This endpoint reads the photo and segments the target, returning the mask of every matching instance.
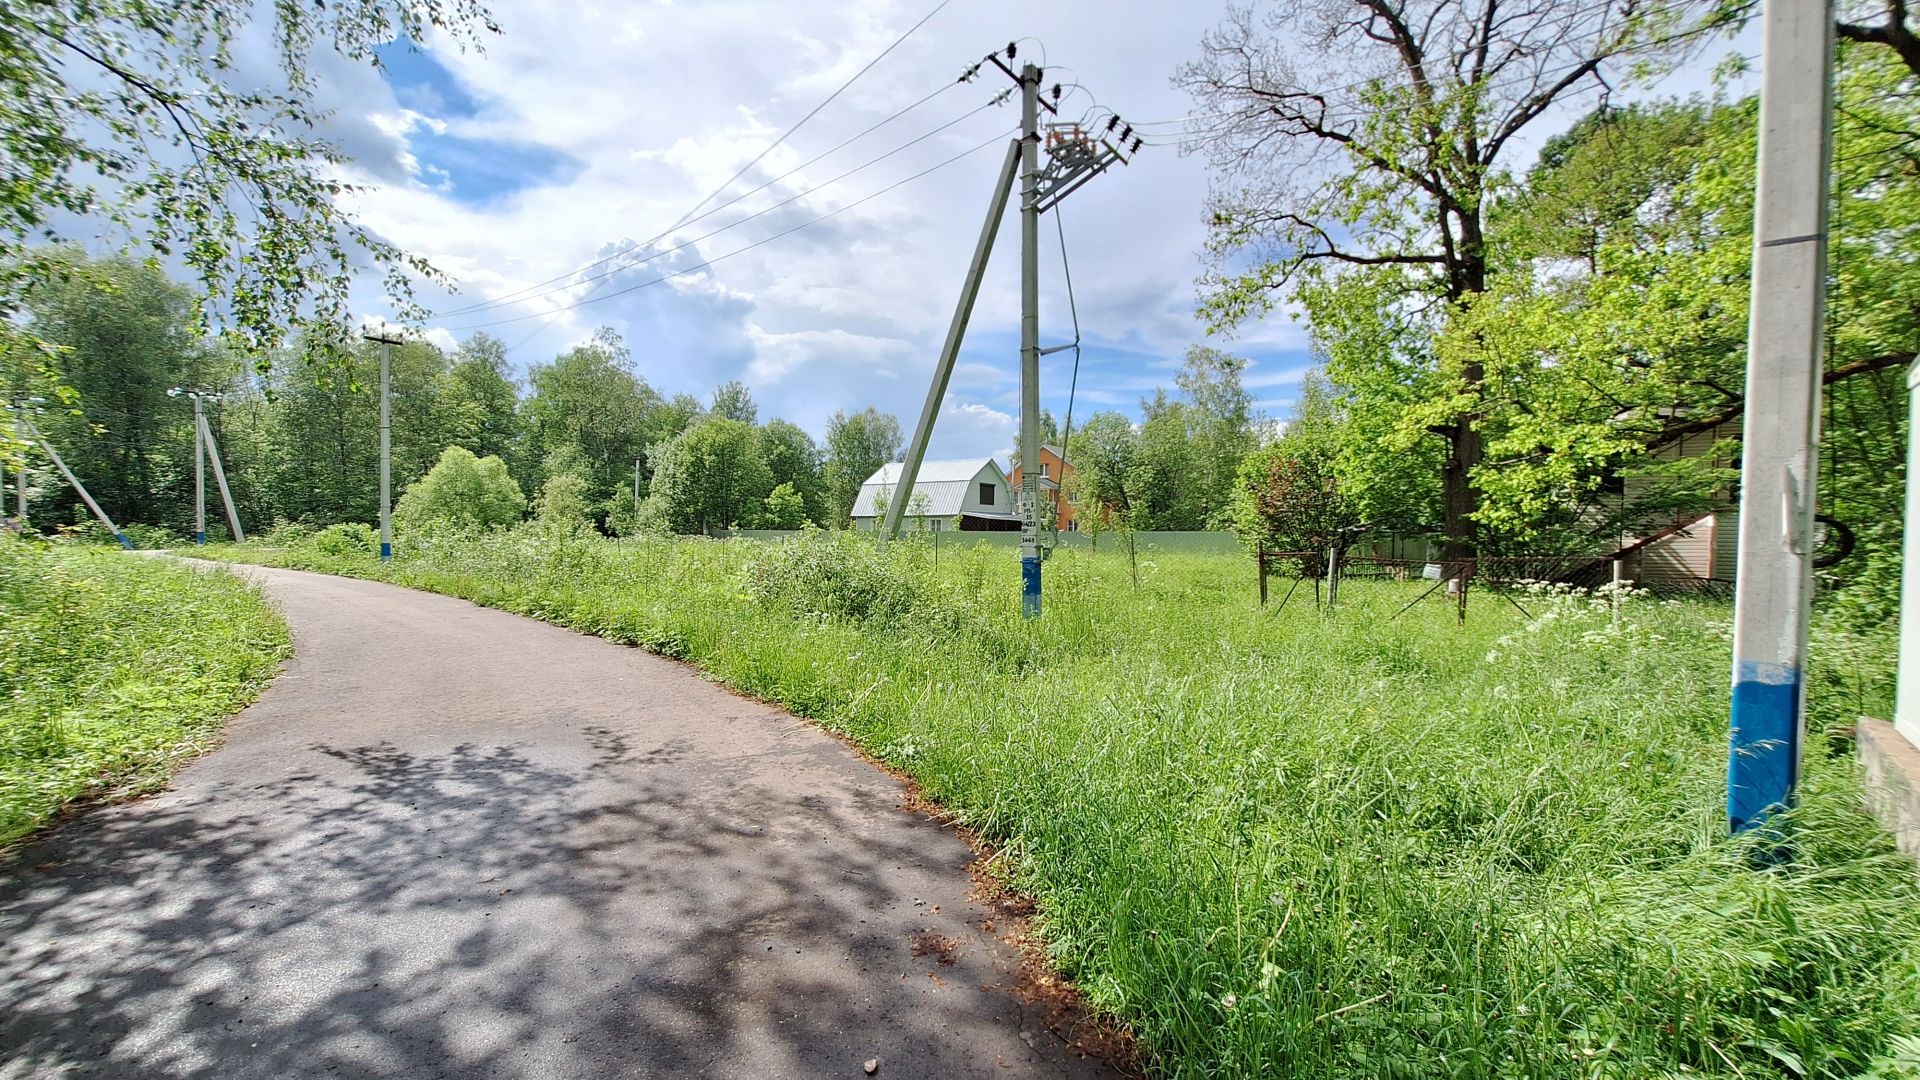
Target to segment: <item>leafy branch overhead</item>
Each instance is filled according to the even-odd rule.
[[[341,154],[317,134],[325,114],[314,105],[311,66],[317,49],[329,49],[352,61],[377,64],[376,48],[395,40],[418,43],[437,30],[465,48],[498,27],[479,0],[289,0],[264,9],[243,0],[112,0],[102,3],[67,2],[0,7],[0,147],[5,188],[0,204],[0,313],[15,313],[40,273],[30,245],[65,238],[76,215],[105,219],[160,257],[175,257],[197,275],[207,294],[197,313],[203,325],[258,355],[296,337],[315,352],[336,347],[349,319],[348,297],[352,274],[373,266],[401,312],[412,313],[412,281],[438,276],[422,258],[403,252],[353,220],[339,201],[355,189],[343,179]],[[262,28],[271,35],[280,74],[274,85],[242,90],[257,79],[234,56],[240,42]]]

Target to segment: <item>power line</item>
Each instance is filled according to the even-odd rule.
[[[704,205],[723,192],[736,180],[789,138],[823,109],[911,36],[922,26],[952,2],[952,0],[941,1],[805,115],[789,127],[776,139],[726,181],[692,206],[667,232],[682,226]],[[536,288],[570,277],[572,273],[539,284]],[[540,331],[536,330],[535,334],[523,339],[515,348],[522,346]]]
[[[797,232],[843,213],[941,169],[990,146],[998,145],[1015,132],[1010,129],[923,170],[890,184],[855,201],[742,247],[647,281],[598,296],[592,296],[544,313],[535,313],[457,327],[450,327],[448,331],[466,331],[536,319],[549,319],[561,313],[639,290],[710,266]]]
[[[684,218],[675,228],[706,219],[794,175],[907,114],[960,84],[950,82],[790,170],[691,218]],[[517,298],[550,285],[571,282],[578,274],[614,260],[623,255],[670,236],[675,229],[671,228],[644,240],[637,241],[566,273],[481,302],[436,313],[428,317],[428,321],[472,313],[489,308],[517,302]]]
[[[758,163],[857,81],[928,21],[946,7],[953,0],[941,0],[938,4],[828,96],[715,190],[694,205],[673,228],[677,228],[698,210]]]
[[[751,214],[691,239],[587,277],[569,281],[564,285],[519,299],[488,306],[502,306],[506,303],[525,303],[562,292],[590,281],[600,281],[665,256],[694,246],[701,242],[750,222],[842,181],[909,148],[936,136],[998,103],[990,100],[942,125],[819,184],[789,196]]]

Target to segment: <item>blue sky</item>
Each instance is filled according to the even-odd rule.
[[[1174,120],[1193,108],[1169,79],[1225,10],[1219,1],[1032,5],[1004,0],[955,0],[686,225],[675,222],[926,13],[933,0],[849,0],[829,6],[746,0],[551,3],[499,0],[493,10],[505,31],[482,51],[386,49],[384,73],[332,62],[322,74],[323,103],[335,111],[331,135],[354,160],[348,177],[372,187],[352,207],[375,231],[432,261],[459,282],[458,296],[427,288],[428,334],[447,345],[480,327],[504,340],[522,371],[609,325],[626,336],[640,373],[663,392],[707,395],[720,381],[744,380],[768,417],[783,416],[820,435],[831,412],[875,405],[910,424],[918,413],[1016,109],[984,106],[1007,82],[989,67],[977,83],[956,84],[959,72],[1012,37],[1070,87],[1073,112],[1097,102],[1135,120]],[[1062,207],[1084,348],[1074,409],[1076,422],[1105,407],[1137,415],[1139,398],[1171,380],[1186,347],[1205,342],[1250,358],[1249,384],[1266,412],[1284,417],[1310,359],[1304,329],[1282,314],[1240,327],[1230,339],[1208,338],[1193,316],[1208,178],[1203,162],[1154,145],[1072,196]],[[1013,444],[1017,406],[1018,231],[1007,217],[931,451],[938,456],[1005,454]],[[1042,341],[1052,345],[1072,338],[1055,228],[1042,224]],[[1065,415],[1072,353],[1044,360],[1043,406]],[[747,194],[937,89],[932,101],[759,192]],[[372,282],[356,294],[368,318],[387,314]],[[924,134],[926,138],[833,184],[826,182]],[[971,149],[979,149],[891,191],[880,191]]]

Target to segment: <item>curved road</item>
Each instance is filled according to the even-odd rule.
[[[296,656],[261,700],[230,724],[225,746],[185,768],[163,795],[82,814],[0,864],[0,1076],[520,1078],[709,1077],[858,1077],[875,1057],[882,1077],[1099,1077],[1115,1075],[1050,1031],[1046,1004],[1021,991],[1018,952],[988,930],[995,914],[969,899],[968,848],[949,831],[903,807],[903,787],[822,732],[645,653],[457,600],[368,582],[268,569],[256,572],[295,630]]]

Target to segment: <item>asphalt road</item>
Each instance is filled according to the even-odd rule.
[[[1094,1077],[1115,1075],[1048,1028],[1046,1006],[1020,991],[1018,951],[984,928],[996,915],[969,898],[968,848],[946,828],[903,808],[903,787],[825,734],[645,653],[456,600],[373,583],[286,571],[258,572],[295,631],[296,657],[260,701],[230,724],[225,746],[189,765],[163,795],[81,814],[0,864],[0,1077],[684,1077],[859,1077],[873,1058],[882,1077]]]

